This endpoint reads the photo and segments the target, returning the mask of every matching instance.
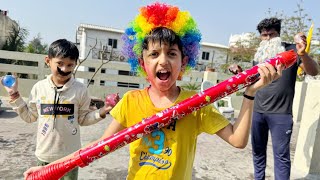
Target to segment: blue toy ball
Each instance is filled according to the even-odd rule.
[[[11,75],[7,75],[3,77],[2,81],[3,85],[9,88],[10,88],[14,85],[16,81],[15,77],[14,77]]]

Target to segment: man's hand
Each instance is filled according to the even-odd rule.
[[[297,53],[299,56],[303,56],[306,53],[305,50],[307,46],[306,37],[304,34],[305,33],[299,32],[301,33],[297,33],[294,37],[294,40],[296,44]]]
[[[235,75],[241,72],[242,72],[242,68],[238,65],[237,64],[233,64],[229,66],[228,69],[229,71]]]

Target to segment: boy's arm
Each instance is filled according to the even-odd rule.
[[[22,120],[28,123],[31,123],[37,121],[38,117],[38,111],[37,113],[36,103],[29,100],[29,105],[25,102],[21,96],[20,95],[17,99],[13,100],[10,101],[10,105],[12,106],[14,111],[17,112],[17,113]]]
[[[90,107],[91,98],[90,98],[87,90],[86,89],[81,98],[81,99],[79,107],[78,122],[80,125],[85,126],[91,125],[96,123],[105,118],[106,117],[106,113],[110,111],[112,108],[113,107],[105,103],[105,106],[97,110],[91,110]]]
[[[228,125],[224,128],[217,132],[217,135],[233,146],[237,148],[244,148],[247,144],[250,131],[251,122],[253,109],[253,105],[254,101],[246,98],[243,98],[241,109],[239,115],[237,119],[233,125],[231,124]],[[246,90],[245,93],[246,95],[254,97],[254,93],[250,93],[250,92]]]
[[[97,140],[90,143],[83,147],[82,149],[84,149],[112,135],[124,129],[126,127],[124,127],[117,121],[113,119],[113,120],[105,131],[103,135]],[[24,172],[24,178],[26,179],[28,175],[45,167],[46,166],[39,166],[35,167],[32,167],[28,169],[28,170]],[[49,165],[55,164],[61,162],[62,162],[69,159],[74,157],[74,154],[77,152],[73,152],[75,153],[69,154],[69,155],[55,161],[50,163]]]
[[[217,132],[217,135],[233,146],[239,148],[243,148],[247,145],[251,124],[253,108],[254,101],[247,98],[243,98],[242,106],[238,117],[236,121],[233,125],[230,124],[224,128]],[[245,95],[253,97],[255,96],[256,91],[271,83],[274,80],[280,77],[282,73],[283,68],[281,65],[277,66],[277,72],[272,65],[266,63],[263,65],[259,65],[258,71],[260,75],[260,80],[250,86],[248,86],[245,92]]]

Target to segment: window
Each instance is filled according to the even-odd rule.
[[[119,73],[117,74],[121,75],[134,76],[136,76],[137,73],[132,71],[127,71],[119,70]]]
[[[115,49],[117,48],[117,39],[108,39],[108,45]]]
[[[106,69],[104,68],[102,68],[101,71],[101,73],[106,73]]]
[[[136,83],[129,83],[121,82],[117,82],[117,86],[119,87],[123,87],[136,88],[140,88],[140,85]],[[134,76],[136,75],[136,73],[131,71],[127,71],[119,70],[118,73],[119,75]]]
[[[202,54],[202,60],[209,60],[209,52],[207,52],[203,51]]]
[[[104,86],[105,85],[105,81],[104,80],[100,80],[100,86]]]
[[[117,74],[122,75],[129,75],[129,71],[127,71],[119,70],[119,73]]]
[[[89,67],[88,70],[90,72],[95,72],[95,68],[91,67]]]
[[[118,82],[117,85],[118,87],[122,87],[135,88],[140,88],[139,84],[133,83]]]

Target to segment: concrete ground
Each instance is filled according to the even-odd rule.
[[[198,180],[221,179],[232,180],[245,179],[243,180],[253,179],[253,170],[251,150],[251,143],[249,142],[247,148],[240,150],[232,147],[218,137],[205,134],[201,134],[198,139],[198,143],[194,165],[193,174],[193,179]],[[17,115],[8,105],[7,101],[2,99],[4,102],[3,108],[5,111],[0,112],[0,179],[23,179],[22,173],[28,168],[35,165],[35,158],[34,154],[35,148],[35,141],[36,123],[28,124],[21,120]],[[79,176],[80,180],[119,180],[125,179],[127,173],[128,159],[129,161],[128,150],[128,145],[102,158],[95,161],[88,166],[80,169]],[[81,132],[82,144],[84,145],[96,139],[101,136],[111,120],[110,115],[107,118],[94,125],[81,128]],[[266,179],[274,179],[273,166],[273,159],[271,141],[269,141],[268,148],[268,157],[266,172]],[[293,160],[299,125],[294,126],[291,144],[291,156]],[[292,177],[292,179],[304,179],[300,178]]]

